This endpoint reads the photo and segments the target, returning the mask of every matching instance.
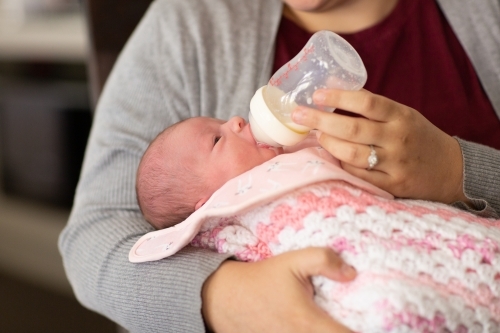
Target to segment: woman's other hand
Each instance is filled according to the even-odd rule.
[[[366,90],[357,91],[319,90],[313,95],[315,104],[338,108],[355,113],[364,117],[354,117],[333,113],[329,113],[299,106],[293,113],[293,119],[296,123],[319,129],[318,139],[320,144],[334,156],[340,160],[345,170],[399,197],[430,200],[448,203],[468,200],[463,193],[463,164],[461,150],[457,140],[437,128],[416,110],[379,95],[374,94]],[[368,161],[371,151],[371,144],[379,160],[370,171]]]
[[[247,333],[254,332],[307,333],[311,332],[346,333],[350,332],[347,328],[336,322],[325,312],[313,302],[313,289],[310,278],[316,275],[321,275],[336,281],[350,281],[355,277],[356,273],[350,266],[344,265],[341,260],[332,250],[325,248],[308,248],[306,249],[289,252],[256,263],[246,263],[228,260],[221,265],[218,270],[211,275],[204,284],[202,292],[203,304],[203,315],[208,327],[218,333]]]

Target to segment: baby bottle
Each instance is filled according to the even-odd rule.
[[[323,108],[314,104],[312,98],[314,91],[318,89],[331,88],[346,90],[360,90],[364,85],[367,78],[367,73],[361,58],[352,46],[340,36],[330,31],[320,31],[315,33],[301,51],[291,60],[277,71],[266,85],[257,90],[250,103],[249,121],[252,132],[257,142],[276,147],[283,146],[292,146],[305,138],[311,129],[293,122],[291,118],[291,114],[296,106],[301,105],[332,112],[334,108]]]

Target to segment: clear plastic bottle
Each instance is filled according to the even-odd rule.
[[[291,118],[291,114],[297,105],[302,105],[332,112],[333,108],[328,109],[319,107],[313,103],[312,96],[317,89],[332,88],[346,90],[360,90],[366,82],[367,73],[361,58],[355,50],[345,39],[330,31],[320,31],[315,33],[304,47],[297,55],[274,74],[267,85],[257,90],[250,103],[249,120],[253,135],[258,142],[277,147],[282,146],[292,146],[305,138],[311,129],[294,123]]]

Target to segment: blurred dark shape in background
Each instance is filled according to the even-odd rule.
[[[84,65],[44,63],[4,64],[0,68],[0,73],[3,77],[0,93],[0,145],[3,169],[2,176],[3,189],[6,194],[20,196],[64,207],[71,207],[79,175],[91,123],[91,116],[89,98]]]
[[[120,51],[152,0],[0,0],[0,314],[0,332],[103,333],[125,331],[106,318],[82,307],[75,298],[65,274],[57,246],[57,238],[68,220],[92,119],[92,113],[105,81]]]
[[[108,319],[81,306],[75,298],[65,274],[57,246],[57,239],[68,219],[92,120],[91,106],[86,64],[88,39],[81,2],[77,0],[0,0],[0,332],[103,333],[119,332],[120,328]]]

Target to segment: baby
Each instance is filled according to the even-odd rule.
[[[312,246],[327,246],[335,250],[345,261],[356,268],[358,275],[353,283],[342,284],[320,277],[313,278],[315,301],[332,316],[354,331],[367,333],[372,332],[500,332],[500,230],[496,221],[484,219],[443,204],[414,200],[393,199],[390,195],[346,173],[332,156],[317,147],[313,139],[289,150],[275,149],[256,143],[246,122],[236,116],[227,122],[209,118],[192,118],[179,123],[162,132],[151,144],[140,163],[137,178],[137,192],[140,205],[146,219],[159,230],[145,235],[134,245],[128,258],[134,262],[157,260],[172,254],[173,243],[187,235],[191,244],[230,254],[243,261],[257,261],[291,250]]]
[[[196,117],[184,120],[167,128],[152,141],[145,153],[138,168],[136,183],[136,189],[139,206],[144,216],[155,228],[160,229],[172,226],[184,220],[207,201],[216,190],[229,180],[278,155],[285,152],[283,148],[275,148],[256,143],[250,130],[249,124],[241,117],[233,117],[227,122],[212,118]],[[311,137],[296,147],[286,148],[286,152],[292,152],[308,145],[315,145],[315,137]]]

